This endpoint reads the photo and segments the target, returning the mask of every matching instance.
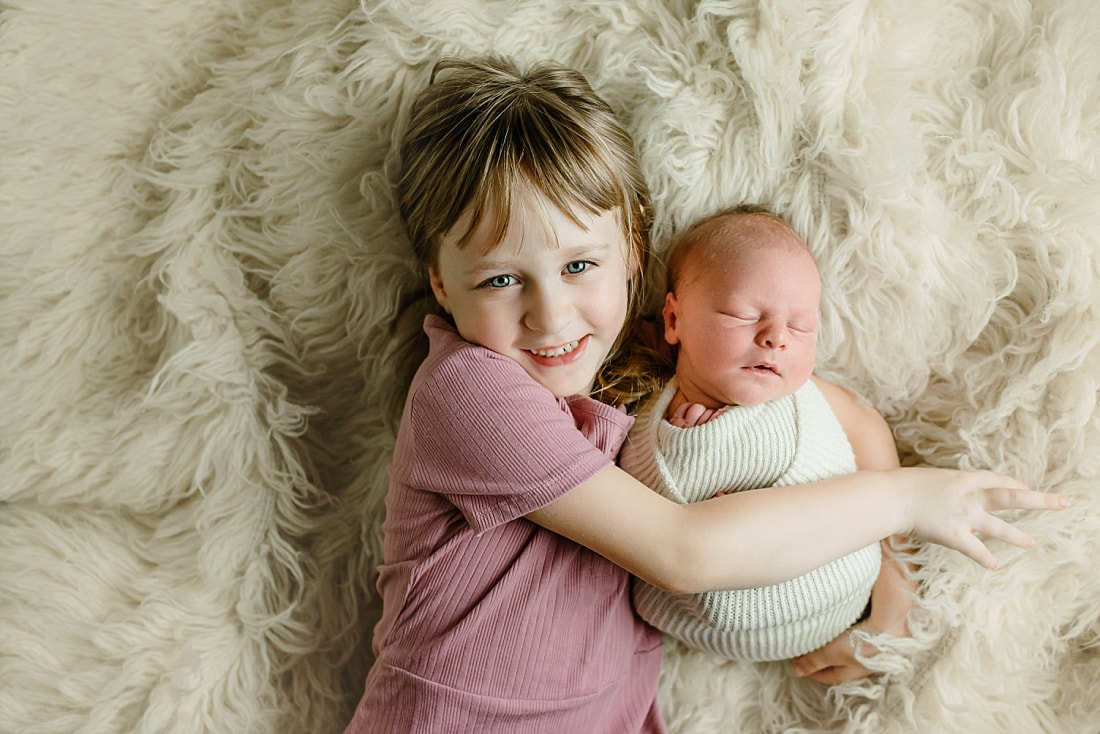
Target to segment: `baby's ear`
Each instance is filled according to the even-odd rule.
[[[673,345],[677,344],[679,340],[677,333],[678,302],[674,293],[670,291],[666,295],[665,304],[662,311],[665,339],[668,344]]]
[[[439,305],[448,313],[450,313],[448,302],[447,294],[443,284],[442,280],[434,267],[430,266],[428,268],[429,279],[431,288]]]

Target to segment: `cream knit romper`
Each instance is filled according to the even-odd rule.
[[[677,389],[675,377],[656,398],[643,405],[621,453],[621,466],[657,492],[681,504],[706,500],[722,489],[728,492],[775,486],[800,484],[855,471],[855,459],[844,431],[818,388],[809,381],[793,395],[758,405],[732,407],[705,424],[689,429],[676,428],[662,418]],[[692,646],[734,659],[786,660],[811,651],[834,639],[859,618],[867,603],[881,563],[880,545],[876,542],[806,574],[777,585],[753,589],[692,594],[671,594],[635,579],[633,594],[638,613],[660,630]],[[746,562],[732,557],[730,563]]]

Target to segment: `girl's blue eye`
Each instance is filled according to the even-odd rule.
[[[487,284],[492,288],[505,288],[512,284],[512,276],[508,275],[497,275],[487,281]]]
[[[585,261],[576,261],[567,264],[565,268],[566,273],[571,274],[578,274],[588,269],[589,263]]]

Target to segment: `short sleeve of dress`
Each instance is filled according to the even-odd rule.
[[[406,419],[412,422],[411,456],[405,457],[402,481],[414,488],[442,493],[462,512],[477,534],[547,505],[610,464],[614,458],[597,448],[578,428],[567,401],[561,400],[530,378],[520,365],[488,350],[473,346],[456,350],[435,364],[413,392]]]

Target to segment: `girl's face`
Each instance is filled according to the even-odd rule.
[[[817,268],[808,252],[792,252],[784,248],[764,247],[750,254],[731,258],[716,267],[700,267],[678,289],[678,294],[667,294],[664,313],[667,342],[679,345],[676,370],[679,387],[687,400],[716,408],[725,405],[753,405],[794,393],[810,377],[814,364],[821,287]]]
[[[589,393],[596,374],[610,352],[624,324],[627,312],[628,281],[632,272],[626,260],[628,249],[617,214],[610,210],[597,215],[578,212],[582,227],[576,224],[537,188],[522,184],[513,195],[509,226],[501,243],[488,251],[496,219],[491,211],[487,213],[461,249],[456,245],[469,226],[469,214],[463,216],[444,236],[438,253],[438,266],[429,269],[430,282],[438,302],[453,318],[461,337],[515,360],[539,383],[559,397]]]

